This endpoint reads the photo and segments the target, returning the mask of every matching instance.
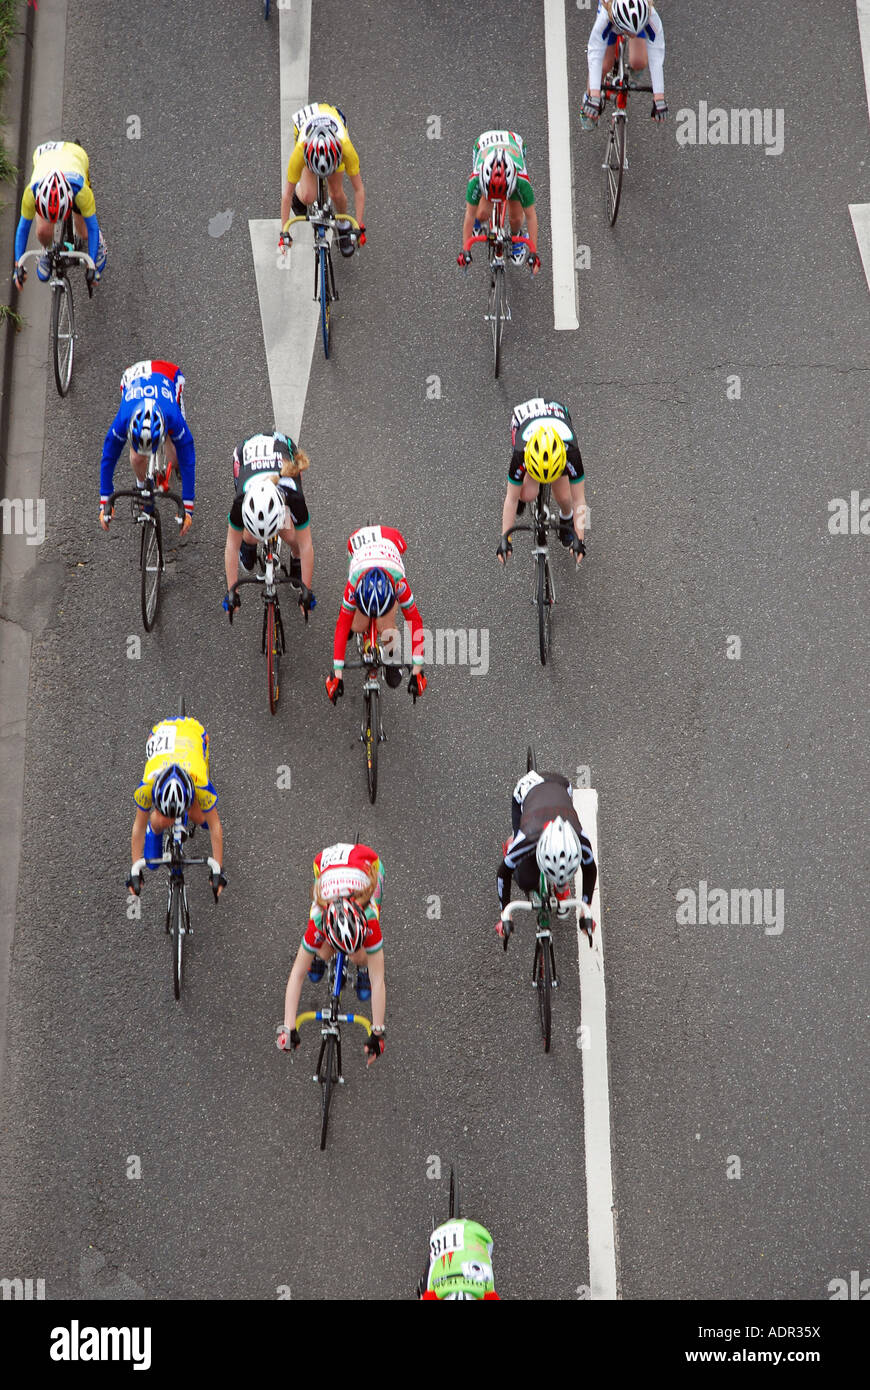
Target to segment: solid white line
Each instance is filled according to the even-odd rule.
[[[573,214],[573,184],[568,95],[567,50],[564,0],[544,0],[545,20],[545,45],[547,92],[554,326],[556,330],[576,330],[579,326],[577,314]]]
[[[591,950],[585,934],[577,929],[580,979],[581,1023],[588,1032],[588,1046],[581,1051],[583,1074],[584,1121],[590,1292],[594,1300],[614,1300],[618,1298],[611,1148],[611,1133],[602,911],[600,902],[601,862],[598,841],[598,795],[596,790],[582,788],[573,790],[573,800],[582,825],[591,842],[598,869],[598,877],[591,907],[597,925]]]
[[[857,14],[865,80],[865,85],[868,107],[870,113],[870,0],[857,0]]]
[[[867,282],[870,289],[870,204],[850,204],[849,209],[855,234],[857,239]]]

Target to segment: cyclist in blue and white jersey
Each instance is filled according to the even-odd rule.
[[[587,46],[588,82],[580,119],[581,129],[589,131],[597,121],[601,110],[601,79],[611,71],[615,63],[617,38],[622,35],[628,39],[628,62],[635,75],[648,65],[653,93],[651,116],[657,122],[664,121],[669,113],[664,94],[664,77],[665,37],[661,19],[655,7],[646,0],[599,0],[596,18]]]
[[[103,447],[100,478],[100,523],[106,531],[112,518],[106,514],[105,505],[112,491],[115,467],[125,444],[129,441],[131,462],[138,488],[145,492],[145,481],[151,456],[157,453],[161,440],[165,441],[166,469],[156,475],[156,486],[163,491],[168,490],[172,467],[177,465],[180,475],[185,515],[181,533],[185,535],[191,526],[195,494],[195,450],[193,438],[186,421],[183,405],[184,376],[176,364],[163,360],[143,360],[126,369],[121,378],[121,405],[106,435]]]

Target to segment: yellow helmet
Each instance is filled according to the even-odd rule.
[[[540,425],[531,436],[525,446],[524,459],[526,468],[530,476],[538,482],[544,484],[550,483],[559,477],[565,468],[567,459],[564,441],[556,429],[551,425]]]

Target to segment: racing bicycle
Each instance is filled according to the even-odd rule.
[[[601,106],[602,112],[608,99],[614,102],[614,108],[611,114],[605,160],[602,167],[605,173],[605,206],[609,225],[614,226],[618,215],[625,171],[628,169],[627,142],[627,108],[629,92],[653,92],[650,84],[639,84],[630,79],[628,60],[628,44],[625,36],[619,35],[617,39],[617,52],[615,66],[603,81],[601,91]]]
[[[462,1219],[458,1172],[456,1165],[451,1164],[450,1173],[449,1195],[447,1220],[450,1221]],[[429,1270],[433,1255],[431,1244],[422,1275],[418,1282],[416,1290],[417,1298],[421,1299],[428,1286]],[[432,1229],[437,1229],[437,1223]]]
[[[321,176],[318,180],[318,193],[316,202],[310,205],[306,214],[292,217],[283,225],[281,241],[283,250],[287,252],[294,243],[289,228],[295,223],[307,221],[312,227],[314,235],[314,301],[319,300],[321,335],[325,357],[329,359],[331,346],[331,305],[340,299],[335,283],[332,255],[332,246],[338,219],[329,193],[326,179]],[[346,213],[341,213],[340,220],[349,222],[356,249],[365,244],[365,231],[355,219]]]
[[[320,1149],[325,1150],[331,1100],[336,1086],[344,1084],[341,1050],[341,1023],[352,1023],[361,1026],[368,1037],[371,1032],[371,1022],[365,1015],[340,1013],[341,995],[347,976],[347,958],[344,952],[338,951],[328,964],[327,978],[330,1000],[328,1009],[304,1012],[296,1018],[296,1028],[309,1021],[321,1022],[321,1042],[316,1071],[312,1079],[321,1085],[321,1120]],[[279,1033],[283,1025],[278,1025]]]
[[[280,689],[280,661],[286,650],[285,636],[278,595],[278,585],[289,584],[298,590],[300,604],[307,625],[310,609],[315,603],[313,594],[302,581],[297,560],[292,556],[289,567],[282,558],[282,543],[279,536],[266,543],[259,543],[257,550],[257,568],[263,572],[239,579],[230,591],[234,596],[242,584],[261,584],[264,603],[261,642],[261,649],[265,657],[268,699],[271,715],[277,712]],[[230,608],[229,617],[232,624],[234,611]]]
[[[162,575],[165,568],[164,546],[161,520],[156,502],[163,498],[172,502],[176,510],[175,521],[181,527],[185,514],[182,497],[170,489],[172,461],[166,457],[165,439],[161,438],[157,453],[151,455],[143,488],[115,490],[107,500],[103,514],[109,518],[113,517],[115,501],[120,497],[131,498],[131,518],[141,529],[139,564],[140,572],[140,604],[143,624],[147,632],[152,631],[157,617]]]
[[[489,324],[493,351],[495,379],[499,377],[502,359],[502,343],[504,324],[511,321],[511,313],[507,289],[506,266],[513,253],[513,247],[520,244],[534,256],[537,250],[527,236],[513,237],[507,220],[506,203],[502,198],[492,201],[489,226],[468,238],[463,247],[465,275],[472,259],[469,248],[476,243],[486,243],[490,279],[487,310],[485,321]],[[531,262],[528,270],[533,273]]]
[[[399,670],[401,677],[408,668],[385,659],[380,646],[376,620],[373,616],[366,634],[357,633],[358,660],[346,661],[344,669],[363,669],[366,673],[363,688],[364,703],[363,716],[359,738],[364,745],[368,793],[370,802],[375,803],[378,785],[378,746],[386,740],[380,706],[381,693],[380,672],[388,667]],[[412,697],[416,705],[417,694]]]
[[[537,608],[539,657],[542,665],[546,665],[552,653],[552,611],[556,601],[555,589],[548,547],[548,533],[560,531],[559,511],[552,502],[550,484],[541,484],[531,506],[531,523],[512,526],[508,535],[521,531],[531,532],[534,538],[533,555],[535,567],[534,591],[532,601]]]
[[[69,392],[73,372],[76,333],[73,291],[68,272],[79,265],[92,272],[95,268],[93,261],[85,251],[77,250],[72,213],[63,222],[55,224],[53,244],[49,247],[25,252],[18,262],[22,265],[31,258],[38,260],[43,255],[48,255],[49,275],[47,282],[52,294],[50,337],[55,380],[57,389],[62,398]],[[93,283],[87,285],[89,298],[93,297]]]

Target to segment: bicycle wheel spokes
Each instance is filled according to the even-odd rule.
[[[550,941],[546,938],[538,938],[536,945],[534,972],[535,983],[537,988],[540,1020],[545,1052],[549,1053],[551,1042],[551,1005],[552,965]]]
[[[62,398],[67,395],[72,377],[75,341],[75,322],[72,289],[67,277],[62,276],[58,282],[52,284],[51,336],[54,371],[57,389]]]
[[[146,631],[150,632],[153,628],[158,610],[160,585],[164,561],[160,518],[155,509],[153,516],[143,519],[140,523],[142,527],[140,558],[141,581],[140,588],[141,608],[143,623]]]
[[[266,613],[266,632],[265,637],[268,695],[270,711],[273,716],[277,711],[279,693],[280,639],[276,602],[267,602]]]
[[[368,791],[370,802],[374,804],[377,793],[378,771],[378,748],[380,723],[379,718],[379,690],[366,691],[365,700],[365,718],[364,737]]]
[[[625,164],[626,130],[625,115],[616,111],[613,116],[609,134],[605,164],[605,203],[608,220],[611,227],[615,224],[619,209]]]
[[[537,555],[536,560],[537,569],[536,578],[536,602],[538,613],[539,645],[539,654],[542,665],[546,665],[551,653],[552,639],[552,616],[553,594],[548,555]]]
[[[322,1116],[320,1142],[320,1149],[324,1150],[326,1145],[329,1111],[333,1087],[338,1082],[338,1067],[336,1051],[337,1039],[331,1033],[326,1040],[326,1046],[320,1070]]]

